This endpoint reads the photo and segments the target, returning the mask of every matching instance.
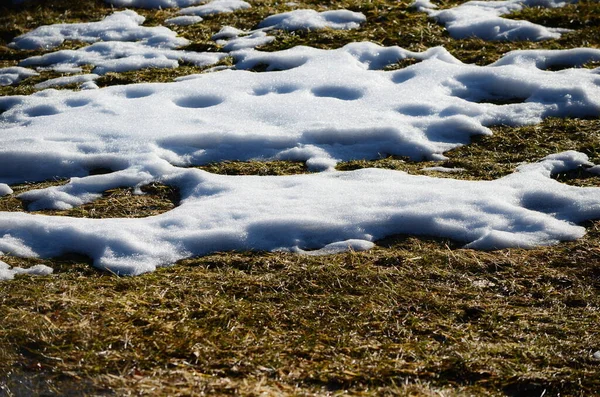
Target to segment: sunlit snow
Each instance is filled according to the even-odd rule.
[[[535,41],[560,38],[561,34],[569,31],[568,29],[547,27],[523,20],[517,20],[501,17],[519,11],[527,7],[562,7],[569,3],[573,3],[578,0],[515,0],[493,1],[470,1],[448,9],[436,10],[436,6],[428,0],[418,0],[412,5],[417,9],[424,12],[445,26],[452,37],[457,38],[477,37],[486,40],[530,40]]]
[[[468,248],[485,249],[547,245],[581,237],[586,231],[576,223],[600,217],[600,188],[581,188],[558,183],[552,175],[584,167],[595,174],[600,172],[582,153],[570,151],[549,156],[539,162],[520,166],[513,174],[494,181],[470,181],[410,175],[399,171],[375,169],[341,172],[334,168],[339,161],[397,156],[420,160],[444,159],[443,152],[468,143],[473,135],[491,134],[489,127],[502,124],[515,126],[535,124],[548,117],[598,117],[600,113],[600,70],[571,67],[600,60],[600,49],[513,51],[488,66],[463,64],[440,46],[422,52],[355,42],[333,51],[302,47],[276,52],[263,52],[253,49],[274,39],[266,34],[269,29],[356,28],[365,16],[340,9],[330,14],[300,11],[267,17],[260,29],[248,32],[227,26],[212,37],[225,52],[200,53],[176,50],[183,42],[170,29],[141,27],[143,18],[131,10],[116,13],[100,22],[42,27],[14,40],[15,48],[53,47],[68,39],[95,42],[81,49],[60,51],[26,59],[20,64],[73,72],[83,65],[94,64],[93,74],[66,76],[38,84],[37,89],[83,82],[83,91],[45,89],[32,95],[0,97],[0,195],[13,194],[10,184],[70,177],[66,184],[19,194],[31,210],[68,209],[95,201],[108,189],[131,186],[140,195],[142,186],[156,181],[179,189],[181,200],[176,208],[161,215],[139,219],[91,219],[4,212],[0,216],[0,253],[25,257],[52,257],[73,251],[90,256],[96,266],[121,274],[140,274],[187,257],[229,250],[280,250],[313,255],[372,248],[375,240],[398,233],[441,236],[463,242]],[[184,77],[172,83],[150,83],[98,88],[94,81],[100,74],[150,67],[176,67],[181,60],[205,67],[231,55],[234,68]],[[190,167],[220,160],[303,160],[315,174],[279,177],[216,175]],[[209,3],[180,12],[204,16],[208,6],[234,11],[243,1],[215,0]],[[178,0],[119,0],[144,7],[189,6]],[[0,262],[0,278],[8,279],[23,271]],[[391,72],[382,69],[409,58],[418,62]],[[22,68],[11,70],[19,79],[35,73]],[[430,166],[429,171],[458,172],[462,170]],[[50,268],[34,268],[29,273],[48,274]],[[89,175],[96,169],[111,170],[104,175]],[[417,6],[430,8],[431,4],[422,0]],[[260,66],[266,73],[247,71]]]
[[[40,75],[36,71],[22,67],[16,66],[12,67],[0,68],[0,86],[6,86],[16,84],[26,78]]]

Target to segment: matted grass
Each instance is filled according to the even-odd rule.
[[[41,277],[19,276],[11,282],[0,282],[0,395],[281,395],[424,395],[591,396],[600,390],[600,362],[592,357],[600,347],[600,222],[589,222],[587,235],[578,241],[530,250],[513,249],[489,252],[461,249],[459,242],[421,237],[396,236],[382,241],[370,252],[311,257],[280,253],[223,253],[188,260],[139,277],[118,277],[91,267],[89,259],[73,255],[50,259],[1,258],[10,265],[25,267],[43,263],[56,269],[54,275]],[[476,39],[452,40],[441,26],[407,7],[410,1],[345,1],[297,1],[303,8],[347,8],[367,14],[368,21],[360,30],[278,34],[266,50],[277,50],[301,44],[333,49],[350,42],[366,40],[418,50],[441,44],[462,61],[487,64],[512,49],[600,47],[599,4],[588,0],[558,10],[528,9],[512,17],[576,30],[559,39],[542,42],[492,43]],[[549,119],[539,125],[518,128],[493,126],[494,135],[477,138],[470,144],[447,153],[447,162],[417,163],[394,157],[341,163],[338,170],[383,166],[412,173],[458,178],[492,180],[512,172],[521,162],[538,160],[551,153],[569,149],[583,151],[599,163],[600,125],[598,120]],[[112,11],[103,1],[48,0],[31,2],[22,7],[0,8],[0,66],[11,66],[24,57],[44,51],[18,52],[5,46],[13,37],[43,24],[99,20]],[[102,217],[151,216],[168,210],[178,203],[177,192],[165,185],[154,185],[138,196],[128,189],[111,190],[94,203],[55,215]],[[291,10],[282,2],[258,0],[250,10],[210,17],[197,26],[173,28],[193,42],[187,50],[219,51],[209,37],[226,24],[249,30],[269,14]],[[205,171],[231,175],[288,175],[308,172],[302,162],[231,162],[202,165]],[[179,69],[107,74],[98,83],[105,85],[167,80],[203,70],[185,65]],[[13,187],[15,194],[0,199],[0,211],[24,211],[23,203],[15,197],[20,192],[66,182],[61,180]],[[585,186],[600,186],[600,178],[580,170],[555,177],[563,182]],[[0,90],[0,95],[30,94],[35,83],[58,75],[46,74]],[[176,14],[176,10],[135,10],[147,17],[146,25],[155,25]],[[447,174],[424,172],[421,168],[434,165],[464,168],[462,173]],[[83,43],[65,43],[63,48],[77,48]],[[461,2],[443,2],[444,7]]]

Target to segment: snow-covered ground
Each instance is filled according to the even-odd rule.
[[[341,172],[334,168],[339,161],[394,155],[407,156],[415,160],[444,159],[443,152],[469,142],[472,135],[491,134],[488,127],[501,124],[517,126],[538,123],[546,117],[598,117],[600,113],[600,72],[596,69],[546,70],[554,66],[579,66],[591,60],[600,61],[600,49],[513,51],[489,66],[463,64],[440,46],[418,54],[398,47],[383,47],[370,43],[353,43],[332,51],[303,47],[268,53],[253,48],[274,38],[267,35],[269,29],[358,28],[365,16],[344,11],[327,14],[300,10],[265,19],[260,29],[248,33],[228,26],[213,36],[226,52],[199,53],[177,50],[183,39],[167,28],[143,28],[141,16],[132,11],[117,12],[100,22],[42,27],[14,40],[17,48],[53,47],[68,39],[95,42],[84,49],[60,51],[24,60],[21,65],[54,67],[73,71],[86,64],[95,64],[94,74],[67,76],[38,84],[38,89],[82,82],[92,90],[74,91],[47,89],[28,96],[0,97],[0,195],[12,194],[10,184],[61,177],[72,178],[66,185],[21,193],[31,209],[67,209],[96,200],[104,191],[118,187],[134,187],[158,181],[180,189],[181,205],[165,214],[143,219],[80,219],[19,213],[0,214],[0,252],[27,257],[50,257],[71,251],[91,256],[96,266],[121,274],[140,274],[187,257],[225,250],[286,250],[310,255],[371,248],[375,240],[397,233],[443,236],[465,242],[467,247],[481,249],[546,245],[581,237],[586,231],[575,223],[600,217],[600,188],[572,187],[553,180],[551,174],[591,165],[583,153],[563,152],[521,167],[513,174],[495,181],[466,181],[409,175],[403,172],[375,169]],[[181,78],[172,83],[148,83],[97,89],[94,80],[107,71],[130,70],[145,66],[176,67],[179,59],[206,66],[230,54],[236,68]],[[274,159],[304,161],[315,174],[283,177],[219,176],[188,167],[217,161]],[[36,72],[21,67],[4,72],[11,84]],[[193,1],[149,0],[137,6],[189,6]],[[383,71],[385,66],[407,59],[421,61],[397,71]],[[20,272],[0,262],[0,279]],[[107,174],[90,176],[88,172],[100,168],[113,170]],[[259,74],[246,70],[262,64],[268,71]],[[434,167],[432,171],[449,172],[461,171]],[[226,0],[213,0],[213,6],[226,4]]]
[[[570,30],[566,29],[545,27],[528,21],[505,18],[502,16],[520,11],[526,7],[546,7],[551,8],[562,7],[569,3],[574,3],[578,0],[519,0],[485,1],[473,0],[452,8],[440,10],[436,10],[437,6],[428,0],[416,0],[413,6],[419,10],[424,12],[445,26],[452,37],[459,38],[476,37],[486,40],[529,40],[536,41],[557,38]]]

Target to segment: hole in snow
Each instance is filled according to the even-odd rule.
[[[343,100],[357,100],[363,96],[363,91],[359,89],[347,87],[335,86],[323,86],[321,87],[313,88],[312,91],[313,94],[318,97],[329,97],[338,99]]]
[[[25,114],[31,117],[35,117],[46,116],[54,115],[60,113],[60,112],[57,107],[56,107],[52,105],[39,105],[25,110]]]
[[[428,116],[436,113],[434,107],[426,104],[409,104],[400,106],[396,110],[404,115],[415,117],[424,116]]]
[[[254,89],[254,95],[259,96],[263,96],[271,93],[280,94],[286,94],[291,93],[297,90],[298,88],[297,86],[289,84],[284,85],[273,87],[262,87]]]
[[[205,108],[215,106],[223,102],[225,100],[217,96],[211,95],[206,95],[202,96],[192,96],[180,98],[174,101],[177,106],[187,108]]]
[[[393,73],[391,77],[392,82],[399,84],[403,83],[415,77],[416,75],[415,71],[409,70],[400,70],[400,71]]]
[[[91,101],[91,100],[83,98],[70,98],[72,99],[67,99],[65,102],[66,106],[74,108],[84,106],[92,102]]]
[[[134,88],[130,88],[126,89],[125,93],[125,97],[129,99],[133,99],[145,97],[152,95],[155,91],[149,88],[136,87]]]

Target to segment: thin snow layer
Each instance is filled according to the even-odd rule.
[[[27,68],[21,67],[15,66],[17,67],[12,67],[0,68],[0,86],[6,86],[16,84],[25,79],[29,77],[36,76],[40,74],[35,71]]]
[[[75,50],[62,50],[38,56],[29,57],[21,62],[22,66],[44,67],[56,70],[72,69],[84,65],[94,65],[93,74],[102,75],[111,72],[121,72],[151,68],[177,68],[180,62],[187,62],[199,66],[205,66],[215,64],[227,54],[176,50],[149,46],[139,42],[121,42],[115,41],[96,43],[86,47]]]
[[[204,2],[207,0],[104,0],[105,2],[114,6],[121,7],[133,7],[151,9],[172,8],[176,8],[187,7],[199,4]]]
[[[552,174],[589,164],[585,155],[574,151],[550,156],[538,163],[522,166],[513,174],[495,181],[466,181],[416,176],[392,170],[368,169],[349,172],[329,172],[296,176],[274,177],[214,175],[197,169],[181,169],[165,163],[137,171],[140,180],[155,172],[166,183],[181,188],[182,200],[178,207],[162,215],[140,219],[93,219],[35,215],[23,213],[1,213],[0,222],[0,250],[17,256],[50,257],[73,251],[90,256],[96,266],[120,274],[139,274],[186,257],[230,250],[288,250],[298,253],[317,248],[316,254],[338,252],[342,249],[370,249],[372,241],[392,234],[403,233],[447,237],[466,242],[466,248],[485,249],[545,245],[581,237],[586,229],[573,223],[600,217],[600,188],[582,188],[559,183],[551,178]],[[114,185],[109,176],[100,175],[86,178],[91,189],[102,189]]]
[[[239,68],[250,68],[262,64],[271,70],[286,69],[278,72],[255,73],[242,70],[223,70],[172,83],[117,86],[79,92],[46,90],[30,96],[0,97],[0,156],[0,183],[11,183],[60,177],[85,176],[93,168],[125,170],[165,160],[174,165],[185,166],[226,160],[273,159],[304,161],[314,170],[331,168],[339,161],[394,155],[407,156],[415,160],[443,158],[443,152],[469,142],[472,135],[491,134],[488,126],[501,124],[514,125],[536,124],[546,117],[597,117],[600,113],[600,76],[590,69],[570,69],[553,72],[538,69],[516,56],[513,63],[500,66],[481,66],[462,64],[441,47],[417,54],[397,47],[381,47],[371,43],[356,43],[337,50],[323,50],[301,47],[274,53],[246,50],[232,53]],[[415,58],[422,62],[397,71],[374,70],[408,57]],[[542,53],[547,63],[562,53]],[[600,59],[600,50],[587,53],[589,59]],[[507,100],[515,103],[500,105],[492,103]]]
[[[222,45],[225,52],[238,51],[244,49],[251,49],[268,44],[275,40],[273,36],[268,36],[264,30],[260,29],[252,31],[243,31],[230,26],[225,26],[216,34],[211,37],[217,44]]]
[[[177,12],[181,15],[190,15],[203,16],[226,13],[230,13],[235,11],[240,10],[251,8],[250,4],[244,1],[238,0],[213,0],[205,4],[198,6],[185,8]]]
[[[97,22],[66,24],[58,24],[42,26],[15,38],[10,46],[15,48],[27,50],[44,48],[49,49],[59,46],[66,40],[74,40],[92,43],[100,41],[113,41],[124,42],[138,41],[142,44],[154,47],[172,49],[186,45],[190,42],[184,38],[176,37],[177,33],[165,27],[148,27],[140,26],[146,19],[130,9],[112,14]]]
[[[14,279],[14,276],[19,274],[40,275],[48,275],[53,273],[53,269],[47,266],[43,265],[36,265],[26,269],[15,267],[11,268],[9,265],[4,262],[0,261],[0,280],[10,280]]]
[[[422,168],[422,171],[430,171],[448,173],[459,173],[465,171],[465,169],[463,168],[451,168],[440,166],[431,166],[433,167],[428,167]]]
[[[559,38],[561,34],[570,31],[569,29],[555,28],[549,28],[528,21],[507,19],[501,16],[520,11],[526,7],[534,6],[555,8],[562,7],[567,4],[578,0],[565,1],[557,0],[515,0],[493,1],[470,1],[449,9],[435,10],[431,2],[419,0],[412,5],[419,10],[425,12],[440,23],[444,25],[452,37],[457,38],[477,37],[486,40],[508,41],[523,40],[529,40],[536,41]]]
[[[96,74],[85,74],[81,75],[71,76],[66,76],[52,79],[39,83],[34,86],[37,89],[46,89],[52,87],[59,87],[68,85],[73,84],[79,84],[87,82],[93,81],[99,78],[100,76]]]
[[[198,16],[179,16],[177,17],[170,18],[165,20],[165,23],[169,25],[183,26],[187,26],[195,24],[200,22],[204,19]]]
[[[361,23],[365,22],[366,18],[364,14],[347,10],[335,10],[320,12],[309,9],[302,9],[289,12],[273,15],[266,18],[259,24],[260,29],[270,27],[276,29],[289,31],[304,30],[317,30],[327,28],[342,30],[355,29],[359,27]]]

